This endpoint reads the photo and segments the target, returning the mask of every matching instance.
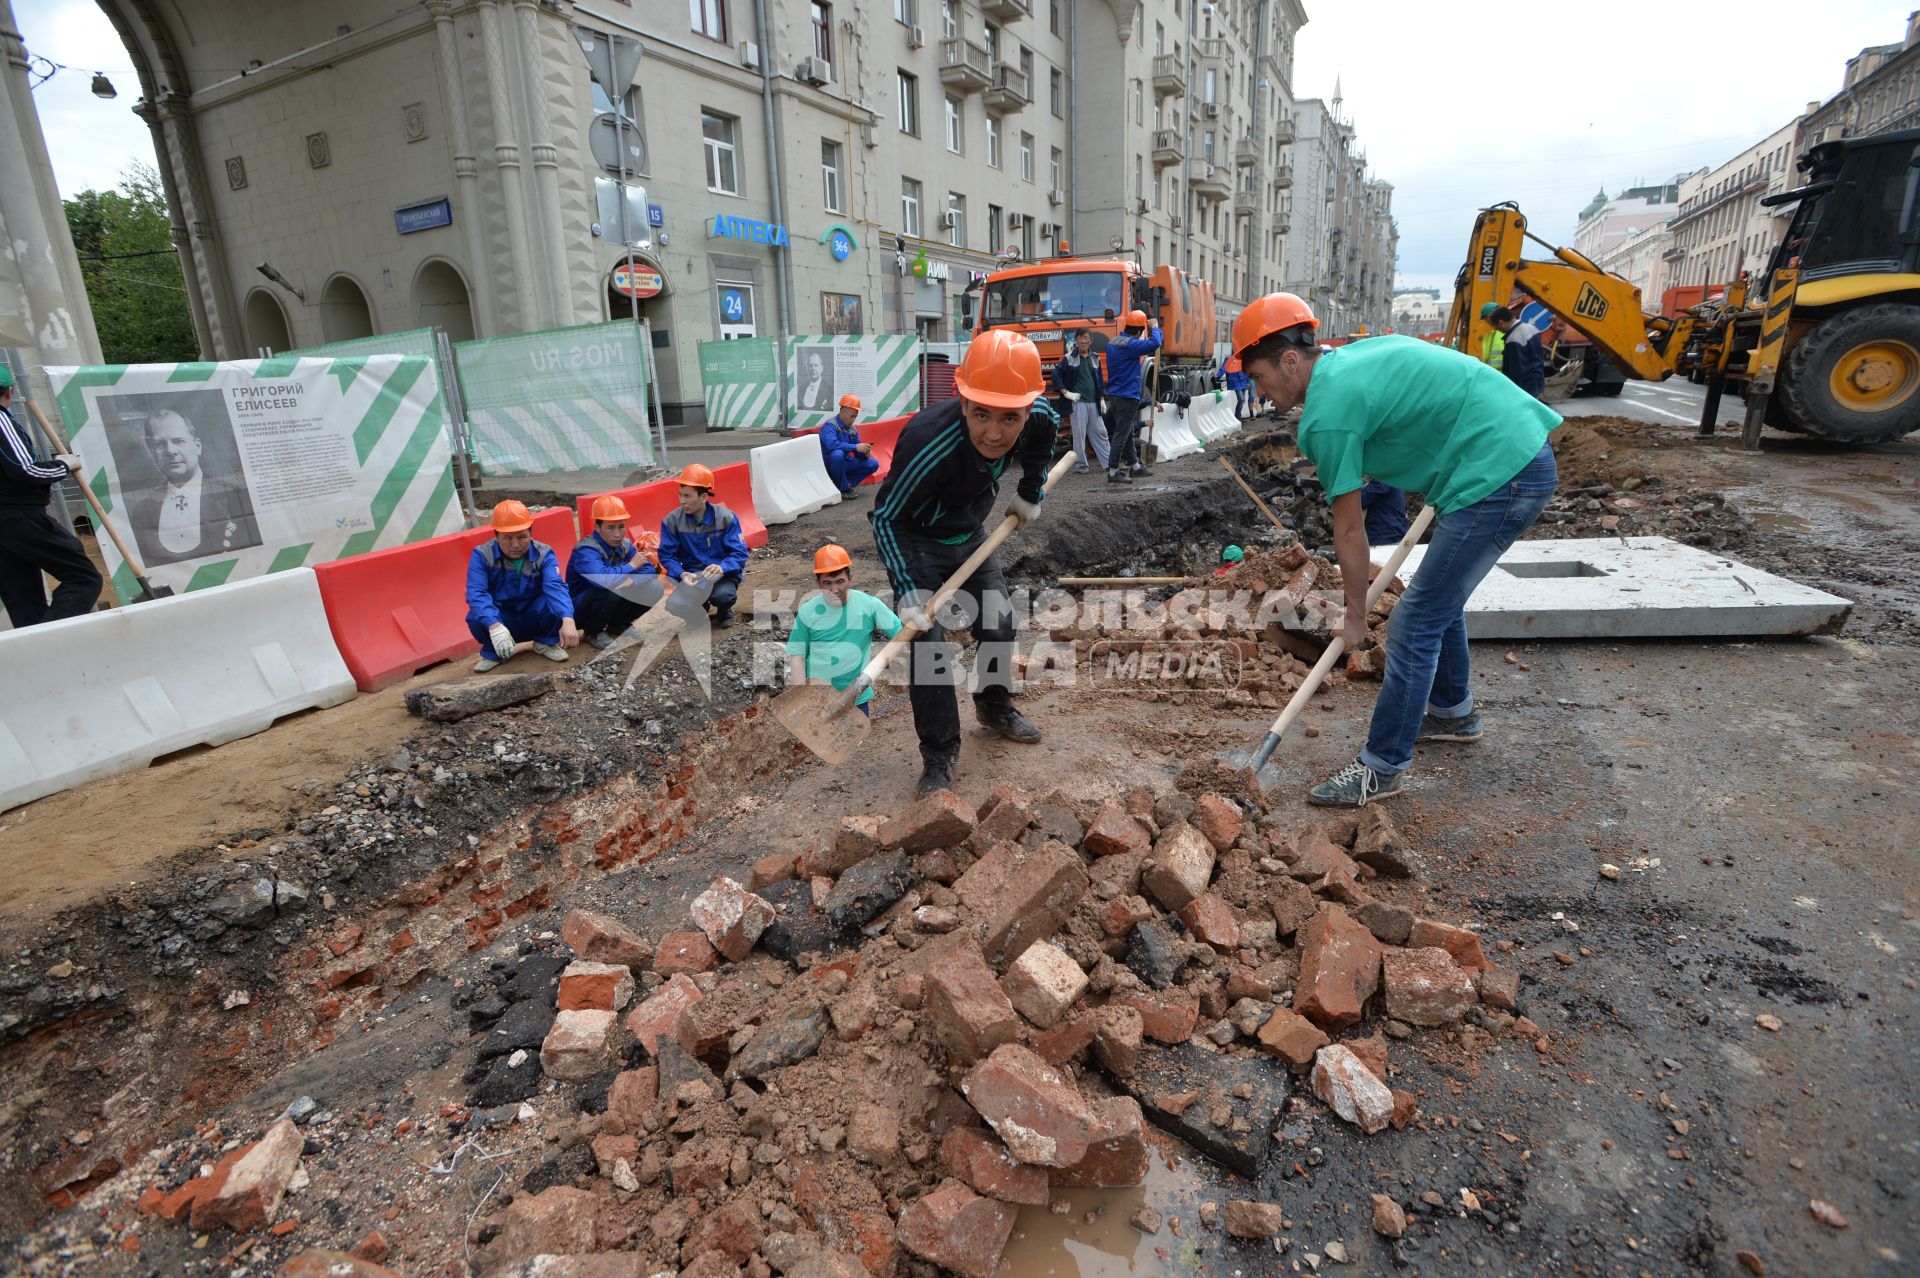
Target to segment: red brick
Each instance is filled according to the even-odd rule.
[[[401,1278],[400,1274],[371,1259],[351,1253],[325,1249],[309,1249],[295,1255],[282,1263],[276,1271],[276,1278]]]
[[[1316,1053],[1329,1042],[1327,1036],[1308,1020],[1288,1009],[1280,1008],[1259,1029],[1257,1037],[1262,1049],[1284,1060],[1296,1068],[1304,1068],[1311,1064]]]
[[[804,879],[816,877],[836,877],[854,865],[883,850],[880,838],[883,819],[872,815],[854,815],[843,818],[832,842],[826,845],[809,847],[800,855],[797,865],[798,876]]]
[[[1108,937],[1126,937],[1139,924],[1155,917],[1157,910],[1142,897],[1137,895],[1124,895],[1108,901],[1102,920],[1103,929]]]
[[[1070,1167],[1082,1161],[1098,1126],[1098,1118],[1067,1077],[1027,1048],[1007,1042],[968,1073],[961,1083],[961,1092],[994,1129],[1014,1157],[1024,1163],[1053,1167]]]
[[[1083,837],[1082,847],[1096,858],[1147,851],[1151,842],[1146,828],[1120,804],[1110,800],[1101,807]]]
[[[1096,1060],[1109,1072],[1119,1077],[1130,1077],[1137,1069],[1143,1049],[1144,1022],[1137,1008],[1118,1004],[1110,1004],[1098,1009],[1088,1018],[1094,1028],[1093,1046]]]
[[[698,988],[686,975],[676,975],[626,1016],[626,1025],[629,1031],[641,1044],[650,1056],[657,1055],[660,1039],[670,1038],[691,1050],[690,1037],[684,1024],[687,1011],[705,997]]]
[[[548,1077],[562,1079],[582,1079],[597,1073],[608,1064],[610,1053],[610,1035],[616,1023],[616,1013],[610,1010],[570,1010],[559,1011],[539,1051],[543,1071]]]
[[[556,1005],[561,1010],[596,1010],[619,1011],[631,1000],[634,990],[634,982],[629,969],[623,965],[576,961],[561,972]]]
[[[682,1260],[690,1261],[709,1252],[720,1252],[736,1263],[744,1264],[759,1247],[765,1233],[757,1204],[744,1193],[719,1210],[703,1215],[690,1232],[681,1249]]]
[[[1346,878],[1356,878],[1361,873],[1358,865],[1320,829],[1313,828],[1297,839],[1297,855],[1286,871],[1290,876],[1303,882],[1318,882],[1331,873],[1339,874],[1344,871]]]
[[[1248,1239],[1270,1238],[1283,1227],[1284,1210],[1280,1205],[1249,1200],[1231,1200],[1224,1207],[1222,1222],[1228,1235],[1235,1238]]]
[[[377,1230],[370,1230],[349,1250],[349,1254],[359,1259],[377,1264],[383,1263],[391,1253],[391,1245],[385,1235]]]
[[[1240,944],[1240,930],[1232,908],[1221,897],[1206,891],[1178,910],[1178,916],[1194,938],[1223,953],[1230,953],[1238,949]]]
[[[1004,969],[1031,945],[1059,931],[1090,886],[1081,857],[1061,842],[1050,840],[1035,848],[1007,841],[997,845],[972,866],[956,882],[953,889],[978,921],[975,932],[984,958],[997,969]]]
[[[1118,1096],[1091,1102],[1099,1122],[1086,1156],[1075,1166],[1050,1172],[1049,1179],[1054,1186],[1081,1188],[1101,1188],[1139,1185],[1145,1180],[1149,1157],[1142,1112],[1137,1100],[1130,1096]]]
[[[1231,801],[1218,793],[1205,792],[1195,798],[1193,814],[1188,819],[1208,840],[1218,852],[1225,853],[1241,835],[1244,823],[1241,812]]]
[[[965,841],[975,826],[974,808],[949,790],[940,790],[918,801],[905,812],[891,818],[880,828],[879,837],[883,848],[918,853],[955,845]]]
[[[1477,1003],[1477,994],[1471,977],[1446,950],[1438,947],[1395,948],[1385,950],[1383,968],[1384,1001],[1387,1014],[1414,1025],[1433,1027],[1448,1025],[1460,1019]]]
[[[1282,878],[1270,884],[1268,906],[1276,921],[1276,934],[1282,939],[1290,938],[1317,912],[1320,904],[1306,885],[1290,878]]]
[[[1360,1021],[1365,1003],[1378,987],[1383,949],[1371,933],[1337,905],[1327,904],[1299,930],[1300,972],[1293,1009],[1325,1029],[1343,1028]]]
[[[653,969],[664,975],[699,973],[712,970],[717,964],[719,955],[705,934],[698,931],[679,931],[666,934],[662,939],[652,960]]]
[[[1516,1010],[1519,988],[1519,974],[1509,969],[1488,967],[1477,974],[1475,982],[1480,1000],[1490,1006],[1507,1011]]]
[[[591,1253],[598,1250],[598,1202],[592,1193],[568,1186],[553,1186],[538,1193],[518,1196],[505,1210],[499,1235],[493,1246],[492,1259],[497,1263],[517,1261],[544,1254],[563,1255]]]
[[[775,915],[773,906],[732,879],[722,876],[692,901],[690,911],[693,920],[722,957],[735,962],[745,958]]]
[[[1437,946],[1447,951],[1461,967],[1478,971],[1489,966],[1483,952],[1479,936],[1471,931],[1435,921],[1422,919],[1415,922],[1408,939],[1408,947],[1422,947]]]
[[[1094,1042],[1097,1031],[1097,1023],[1091,1015],[1082,1015],[1038,1036],[1034,1044],[1034,1051],[1051,1064],[1060,1065],[1080,1055]]]
[[[886,1278],[894,1272],[896,1261],[895,1224],[872,1181],[865,1176],[851,1173],[851,1163],[839,1162],[826,1165],[806,1163],[794,1177],[791,1192],[794,1205],[818,1230],[829,1248],[855,1257],[874,1278]]]
[[[758,859],[753,865],[748,886],[750,891],[757,893],[763,889],[795,877],[796,868],[795,863],[796,859],[791,853],[771,853]]]
[[[1050,1201],[1048,1175],[1043,1169],[1018,1162],[988,1133],[974,1127],[958,1126],[949,1131],[940,1148],[941,1165],[980,1194],[1005,1202],[1024,1205],[1045,1205]]]
[[[1021,1022],[990,968],[975,950],[966,947],[926,977],[925,1005],[939,1043],[955,1063],[972,1064],[1018,1036]]]
[[[1368,1037],[1346,1040],[1341,1044],[1352,1052],[1375,1077],[1383,1082],[1387,1080],[1389,1072],[1388,1045],[1383,1034],[1378,1031]]]
[[[1015,1222],[1018,1211],[1010,1205],[978,1195],[957,1180],[949,1179],[928,1195],[911,1204],[900,1216],[897,1233],[899,1244],[916,1255],[969,1278],[992,1278]]]
[[[1215,852],[1203,834],[1183,821],[1164,832],[1154,846],[1152,859],[1143,877],[1145,888],[1165,909],[1178,910],[1206,891],[1215,863]]]
[[[639,1156],[639,1138],[636,1134],[604,1132],[591,1140],[590,1147],[594,1155],[599,1174],[605,1177],[612,1177],[619,1162],[627,1162],[630,1171]]]
[[[896,1002],[905,1010],[917,1010],[923,1005],[925,994],[925,973],[913,972],[902,975],[894,984]]]
[[[575,908],[567,914],[562,925],[562,938],[580,960],[622,965],[637,971],[645,971],[651,964],[652,948],[641,936],[610,916]]]
[[[271,1125],[260,1141],[249,1147],[244,1156],[216,1173],[214,1182],[191,1208],[190,1220],[193,1228],[204,1233],[223,1225],[241,1234],[271,1222],[287,1186],[299,1164],[304,1137],[290,1119],[282,1119]]]
[[[1194,1033],[1199,1017],[1198,1003],[1194,996],[1181,989],[1170,989],[1165,991],[1133,990],[1113,996],[1109,1005],[1130,1006],[1141,1013],[1145,1036],[1161,1043],[1176,1044],[1184,1042]]]
[[[1044,1029],[1052,1027],[1088,988],[1088,978],[1078,964],[1057,946],[1043,941],[1032,945],[1013,961],[1001,981],[1002,989],[1015,1009],[1037,1027]]]
[[[672,1191],[675,1198],[688,1198],[709,1190],[721,1190],[727,1185],[731,1155],[728,1139],[715,1135],[703,1135],[690,1140],[676,1151],[668,1163]]]
[[[605,1116],[627,1133],[639,1130],[644,1126],[645,1115],[654,1108],[657,1100],[658,1073],[656,1068],[650,1066],[623,1071],[615,1076],[608,1089]]]

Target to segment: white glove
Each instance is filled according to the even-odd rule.
[[[489,634],[495,654],[501,662],[508,660],[513,656],[515,649],[515,642],[509,630],[504,625],[496,623],[489,628]]]
[[[1042,508],[1038,502],[1029,502],[1015,494],[1006,512],[1018,519],[1018,527],[1023,528],[1036,521]]]
[[[1064,398],[1071,402],[1080,402],[1081,396],[1077,393],[1069,390],[1062,392]]]
[[[83,462],[78,455],[63,453],[56,454],[54,459],[57,463],[66,467],[70,474],[79,474],[83,467]]]

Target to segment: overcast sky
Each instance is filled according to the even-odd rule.
[[[1820,0],[1814,22],[1805,0],[1750,0],[1740,5],[1620,0],[1608,5],[1470,6],[1455,0],[1305,0],[1310,20],[1299,41],[1294,77],[1296,97],[1331,96],[1336,76],[1373,174],[1394,184],[1393,208],[1400,231],[1400,283],[1450,289],[1478,208],[1504,200],[1518,201],[1535,232],[1556,243],[1571,243],[1576,214],[1602,186],[1610,193],[1724,161],[1839,89],[1845,61],[1868,45],[1898,43],[1903,34],[1905,7],[1855,0]],[[94,0],[14,0],[29,52],[72,66],[36,89],[35,98],[62,193],[114,186],[131,162],[154,162],[149,133],[130,109],[141,93],[127,56]],[[90,94],[90,72],[106,71],[120,95],[104,102]]]

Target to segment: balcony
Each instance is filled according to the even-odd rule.
[[[986,19],[1004,22],[1012,22],[1024,18],[1031,17],[1031,0],[980,0],[979,6]]]
[[[1152,82],[1156,98],[1171,96],[1184,96],[1186,92],[1185,71],[1181,56],[1172,54],[1161,54],[1154,57],[1152,65]]]
[[[1201,38],[1194,41],[1194,50],[1197,61],[1204,62],[1212,61],[1223,66],[1231,62],[1231,52],[1227,40],[1220,38]]]
[[[1234,161],[1237,166],[1244,167],[1251,167],[1258,163],[1260,156],[1260,146],[1250,138],[1241,138],[1237,143],[1234,154]]]
[[[1243,189],[1236,191],[1234,198],[1234,211],[1237,216],[1250,216],[1257,212],[1258,206],[1258,201],[1256,193],[1250,190]]]
[[[994,80],[988,52],[984,46],[961,37],[952,37],[941,40],[939,74],[942,83],[969,92],[987,89]]]
[[[1184,157],[1184,147],[1179,131],[1172,129],[1161,129],[1153,131],[1151,160],[1156,170],[1179,164]]]
[[[1188,186],[1196,196],[1208,200],[1223,200],[1231,194],[1226,167],[1212,163],[1202,158],[1195,158],[1189,165]]]
[[[1293,143],[1296,139],[1296,131],[1292,119],[1281,119],[1274,127],[1274,140],[1284,145]]]
[[[985,91],[983,103],[988,112],[995,115],[1003,115],[1023,109],[1031,100],[1027,75],[1017,66],[1002,63],[994,66],[992,81]]]
[[[1280,165],[1274,169],[1272,180],[1274,186],[1283,190],[1290,189],[1293,184],[1293,173],[1291,165]]]

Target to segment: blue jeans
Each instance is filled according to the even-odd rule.
[[[1425,713],[1457,718],[1473,711],[1466,623],[1463,612],[1465,603],[1502,554],[1525,532],[1545,507],[1557,487],[1557,464],[1550,447],[1544,445],[1534,459],[1490,496],[1470,506],[1438,517],[1419,569],[1390,616],[1386,666],[1361,761],[1378,773],[1395,774],[1407,769]]]

